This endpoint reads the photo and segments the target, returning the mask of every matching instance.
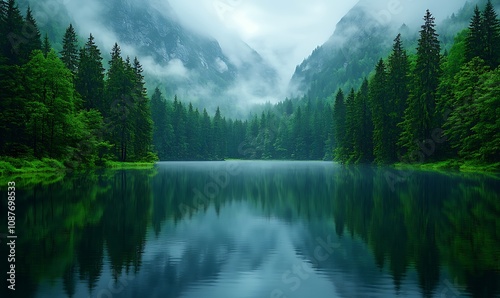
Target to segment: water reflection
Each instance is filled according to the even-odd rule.
[[[499,185],[497,179],[484,176],[456,175],[417,172],[391,190],[385,169],[366,167],[343,167],[331,163],[247,162],[215,162],[211,163],[160,163],[156,169],[85,173],[48,185],[40,185],[20,191],[17,196],[18,214],[18,239],[16,264],[17,296],[22,297],[270,297],[385,297],[389,296],[414,297],[493,297],[500,294],[500,220]],[[3,280],[1,297],[12,297]],[[3,244],[0,253],[8,254]]]

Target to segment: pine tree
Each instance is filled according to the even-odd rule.
[[[42,46],[42,51],[45,56],[46,58],[48,54],[52,49],[52,47],[48,37],[48,34],[45,34],[45,35]]]
[[[203,153],[202,158],[206,160],[209,160],[213,158],[213,150],[214,146],[213,141],[211,123],[211,119],[206,109],[203,109],[203,113],[201,123],[201,138],[202,136],[201,145],[201,152]]]
[[[432,133],[433,127],[436,123],[435,118],[436,94],[441,73],[440,63],[441,59],[439,39],[435,29],[435,19],[432,15],[428,9],[424,18],[425,22],[420,33],[417,50],[417,59],[414,71],[413,84],[407,107],[405,111],[404,120],[401,124],[402,132],[399,142],[400,146],[406,149],[409,156],[411,155],[423,145],[424,146],[428,136]]]
[[[188,158],[191,160],[198,160],[202,158],[200,152],[201,148],[200,121],[200,115],[198,110],[193,107],[192,103],[189,103],[187,117],[187,125],[186,129],[188,149]]]
[[[103,58],[99,49],[95,43],[94,38],[91,33],[88,40],[88,41],[80,51],[78,69],[75,79],[75,88],[82,98],[84,107],[88,110],[93,109],[97,109],[105,116],[108,112],[109,108],[104,99],[104,68],[102,62]]]
[[[153,126],[151,116],[151,110],[150,103],[147,96],[147,92],[145,85],[142,66],[136,56],[133,63],[134,83],[133,97],[135,105],[134,112],[132,116],[135,120],[134,127],[134,149],[135,159],[138,160],[151,161],[147,159],[150,157],[152,139],[152,134]]]
[[[355,139],[356,146],[358,151],[358,154],[356,162],[365,163],[373,161],[373,119],[370,105],[369,92],[369,84],[367,79],[365,78],[362,84],[360,89],[356,95],[355,101],[357,113],[359,118],[356,124],[357,125]]]
[[[345,145],[346,135],[346,108],[344,100],[344,96],[343,92],[340,88],[336,95],[334,106],[333,114],[334,130],[334,156],[337,161],[344,162],[347,160],[346,143]]]
[[[6,7],[4,8],[5,12],[4,21],[3,31],[1,36],[2,44],[1,42],[2,47],[1,51],[3,55],[6,59],[7,65],[18,65],[27,61],[22,61],[20,55],[22,47],[27,41],[26,37],[24,37],[23,32],[24,21],[22,16],[15,1],[16,0],[8,0]]]
[[[224,125],[224,121],[221,115],[219,107],[217,107],[215,115],[212,122],[212,127],[214,147],[214,158],[217,160],[221,160],[221,159],[225,158],[226,146],[225,147]]]
[[[31,8],[28,6],[26,15],[25,22],[23,29],[24,36],[26,40],[21,47],[21,57],[22,61],[28,61],[33,50],[41,50],[42,48],[41,35],[36,22],[32,14]]]
[[[79,54],[78,56],[78,42],[77,35],[71,23],[66,30],[63,39],[62,43],[63,47],[62,51],[60,52],[61,56],[61,59],[68,69],[75,75],[78,67]]]
[[[491,69],[495,69],[500,63],[500,22],[492,4],[490,0],[488,0],[484,11],[482,17],[482,33],[484,37],[484,42],[481,44],[484,48],[484,57],[481,57]]]
[[[182,102],[178,101],[177,96],[174,96],[173,108],[172,115],[172,123],[174,134],[173,150],[172,154],[173,154],[175,160],[183,160],[187,158],[187,151],[188,153],[187,144],[186,125],[187,117],[187,113],[185,108]]]
[[[307,146],[305,138],[304,139],[306,129],[305,127],[306,123],[304,113],[301,107],[299,106],[293,116],[292,132],[292,136],[294,140],[293,156],[293,159],[298,160],[302,160],[307,159]]]
[[[155,151],[160,159],[161,160],[166,160],[170,159],[169,154],[171,151],[171,143],[173,136],[173,130],[171,125],[168,121],[167,104],[165,99],[158,88],[156,88],[151,99],[151,106],[153,125],[153,143]]]
[[[369,94],[371,105],[373,124],[373,141],[375,162],[380,163],[386,163],[390,161],[390,148],[388,143],[390,130],[389,115],[391,107],[389,102],[387,82],[388,83],[386,67],[382,59],[380,59],[376,67],[375,74],[370,83],[370,89]]]
[[[109,107],[109,111],[103,111],[108,127],[108,139],[115,148],[116,157],[121,161],[128,161],[133,155],[134,122],[132,116],[136,107],[133,94],[135,82],[135,76],[130,64],[122,59],[120,47],[115,43],[111,53],[111,59],[108,64],[110,65],[107,76],[105,95]]]
[[[483,94],[482,85],[486,74],[489,70],[482,59],[476,57],[471,61],[463,66],[453,85],[453,95],[451,104],[454,108],[451,112],[445,124],[445,133],[448,138],[452,148],[455,148],[460,157],[467,159],[473,159],[478,157],[477,154],[484,142],[471,142],[476,139],[476,133],[472,130],[478,123],[486,117],[480,113],[480,109],[487,114],[488,107],[478,106],[477,101]],[[498,101],[498,97],[492,101]]]
[[[483,34],[483,30],[482,26],[483,22],[481,13],[477,5],[476,5],[473,18],[472,18],[470,23],[469,28],[466,39],[466,49],[465,53],[466,57],[466,62],[471,61],[475,57],[479,57],[484,58]]]
[[[352,88],[347,97],[346,104],[346,117],[345,124],[346,128],[345,133],[345,146],[344,148],[347,154],[347,162],[356,162],[360,155],[359,147],[357,142],[358,128],[359,128],[358,123],[361,122],[355,100],[355,90]]]
[[[394,42],[393,49],[391,55],[389,56],[387,68],[387,93],[389,98],[387,108],[388,118],[388,127],[387,140],[386,140],[388,147],[387,162],[393,162],[397,161],[399,148],[397,146],[398,139],[401,134],[401,128],[397,125],[403,121],[403,117],[409,93],[409,84],[410,86],[409,75],[410,65],[407,54],[403,47],[400,34],[399,33]]]

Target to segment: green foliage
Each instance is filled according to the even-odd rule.
[[[491,1],[488,1],[482,14],[476,5],[474,12],[474,15],[470,22],[468,34],[466,40],[466,48],[465,52],[466,56],[466,62],[470,62],[473,58],[478,57],[484,60],[488,66],[492,69],[496,68],[500,63],[500,53],[498,50],[500,47],[500,22],[492,4]]]
[[[61,59],[68,69],[74,74],[75,74],[78,68],[79,59],[78,54],[78,38],[72,24],[70,24],[66,31],[64,35],[62,45],[63,43],[63,48],[61,52]]]
[[[338,134],[345,130],[344,135],[336,136],[341,145],[337,144],[336,159],[342,162],[361,162],[392,163],[402,160],[415,162],[449,160],[458,160],[454,167],[458,169],[460,162],[497,163],[500,149],[499,121],[497,116],[499,112],[498,71],[491,71],[490,64],[494,59],[490,57],[485,61],[477,56],[487,56],[483,51],[488,48],[488,34],[484,23],[485,15],[489,15],[492,20],[497,16],[489,3],[483,14],[476,10],[469,29],[463,30],[455,37],[455,42],[448,53],[441,57],[438,36],[434,28],[434,19],[428,10],[421,31],[416,55],[408,56],[402,45],[402,39],[399,34],[394,42],[393,50],[386,63],[381,59],[377,65],[374,74],[369,83],[368,99],[371,109],[371,115],[360,115],[360,103],[353,99],[351,92],[346,103],[347,115],[335,115],[333,131]],[[360,158],[360,145],[365,137],[360,138],[359,131],[370,131],[370,127],[365,121],[371,117],[373,125],[373,157],[364,150],[366,158]],[[364,148],[370,148],[370,144],[366,143]],[[334,131],[340,127],[342,131]]]
[[[346,161],[348,152],[346,150],[347,146],[346,141],[346,105],[344,99],[344,95],[342,90],[339,90],[336,95],[335,100],[333,111],[334,115],[333,117],[334,125],[334,132],[333,132],[335,143],[334,142],[335,153],[334,155],[337,160],[342,161]]]
[[[64,37],[60,59],[52,49],[47,34],[42,47],[39,30],[30,8],[28,8],[25,22],[21,16],[14,1],[5,4],[2,0],[0,26],[1,31],[12,38],[8,41],[2,40],[0,58],[0,132],[2,136],[0,143],[0,156],[8,156],[42,160],[48,158],[59,160],[67,167],[72,168],[89,167],[106,164],[107,160],[118,159],[125,161],[153,161],[158,159],[152,151],[152,129],[151,110],[140,63],[136,58],[133,65],[127,60],[121,58],[118,45],[115,46],[105,91],[104,71],[101,54],[95,43],[92,34],[78,57],[78,41],[73,26],[69,26]]]
[[[99,49],[95,43],[94,38],[91,33],[88,40],[83,49],[80,49],[78,69],[75,79],[75,86],[76,90],[80,95],[82,99],[84,107],[88,110],[91,109],[97,109],[103,112],[107,107],[104,101],[104,71],[100,49]]]
[[[9,157],[3,156],[5,157],[0,157],[0,176],[5,176],[9,175],[22,174],[46,173],[55,172],[64,172],[65,166],[59,161],[54,159],[44,158],[40,160],[35,159],[31,160],[23,158],[21,159]]]
[[[428,9],[424,18],[425,22],[420,33],[419,45],[417,49],[417,59],[415,67],[413,71],[414,74],[410,96],[408,100],[408,105],[405,111],[403,122],[401,124],[402,132],[399,143],[407,152],[410,155],[418,149],[418,144],[425,141],[430,133],[435,127],[433,127],[436,123],[435,119],[436,99],[436,95],[441,74],[441,61],[440,46],[437,34],[435,30],[435,19],[432,15]]]

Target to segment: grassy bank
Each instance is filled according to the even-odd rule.
[[[59,161],[52,159],[47,159],[47,158],[40,160],[19,159],[8,157],[0,157],[0,185],[2,186],[7,185],[7,182],[11,181],[15,181],[17,185],[28,185],[40,183],[45,183],[50,184],[58,181],[63,178],[66,171],[65,166]]]
[[[425,163],[418,163],[412,164],[398,163],[394,164],[394,167],[400,169],[413,169],[433,171],[450,172],[456,172],[479,173],[500,173],[500,163],[487,164],[471,161],[446,160],[446,161],[433,162]]]
[[[68,169],[63,163],[57,160],[45,158],[40,160],[36,159],[26,159],[7,157],[0,157],[0,185],[3,185],[10,181],[15,181],[25,185],[41,183],[53,183],[63,178],[65,175]],[[102,168],[119,170],[128,169],[149,169],[154,167],[155,162],[123,162],[107,161],[103,167],[95,167],[98,168]]]
[[[45,158],[41,160],[33,159],[34,160],[24,159],[20,159],[8,157],[0,157],[0,176],[13,175],[20,175],[42,173],[61,173],[65,171],[65,167],[62,162],[52,159]]]

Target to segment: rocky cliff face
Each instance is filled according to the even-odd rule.
[[[219,104],[222,110],[230,110],[235,102],[241,100],[240,86],[246,82],[252,83],[244,87],[250,94],[245,94],[256,97],[265,96],[274,92],[278,78],[277,72],[255,51],[240,40],[233,40],[241,50],[231,54],[241,56],[232,61],[214,38],[193,32],[182,25],[171,6],[165,1],[111,0],[107,1],[89,0],[87,4],[74,0],[50,0],[46,2],[34,0],[17,0],[21,10],[25,10],[29,3],[37,18],[37,14],[46,21],[39,22],[42,33],[48,32],[56,50],[61,47],[60,40],[70,22],[74,25],[83,43],[90,33],[94,34],[106,61],[113,42],[117,42],[121,46],[123,55],[137,56],[143,65],[149,89],[159,86],[163,87],[169,97],[176,93],[184,101],[194,101],[201,108],[205,107],[214,111]]]

